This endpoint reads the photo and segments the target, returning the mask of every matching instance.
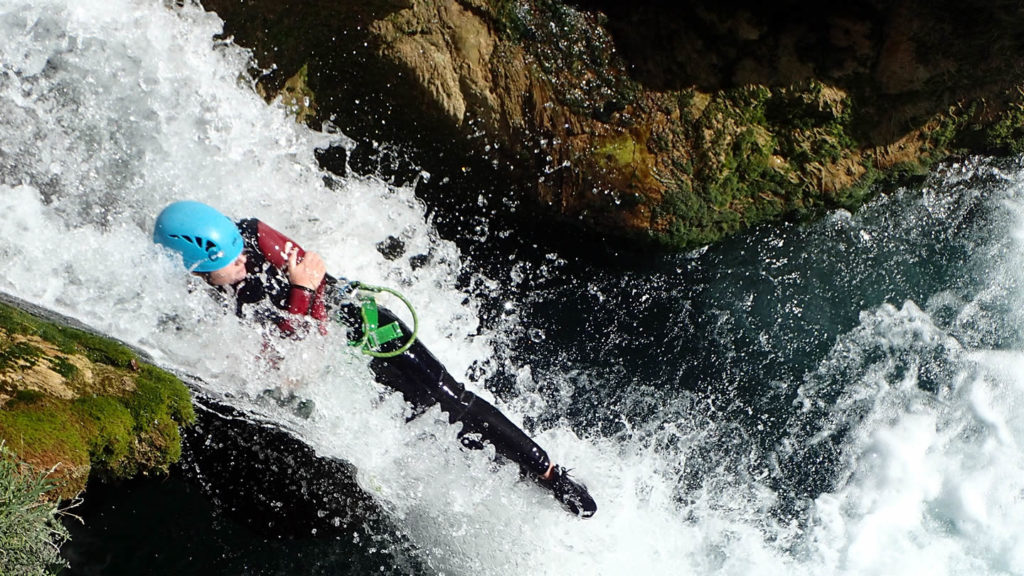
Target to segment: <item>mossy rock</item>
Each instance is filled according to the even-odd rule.
[[[180,426],[191,424],[195,418],[189,391],[175,376],[142,361],[129,347],[88,332],[48,322],[9,305],[0,303],[0,439],[24,461],[50,474],[57,484],[56,496],[72,497],[84,489],[90,470],[108,480],[166,471],[181,455]]]

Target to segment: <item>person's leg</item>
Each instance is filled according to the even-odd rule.
[[[550,461],[545,451],[522,430],[491,404],[465,389],[421,342],[417,340],[407,352],[392,358],[374,358],[370,365],[379,382],[401,392],[404,398],[413,405],[417,415],[436,403],[447,413],[450,422],[461,422],[463,426],[460,437],[463,444],[471,448],[481,448],[483,442],[491,442],[499,454],[518,464],[523,470],[538,476],[544,475],[550,468]],[[398,320],[405,335],[412,332],[389,311],[379,307],[380,326]],[[400,346],[400,340],[384,346]]]
[[[517,463],[526,472],[539,477],[547,473],[551,466],[550,459],[544,450],[521,429],[512,422],[494,406],[471,392],[465,391],[461,399],[466,408],[457,420],[463,423],[462,435],[477,434],[484,440],[491,442],[499,454]]]
[[[459,437],[464,446],[481,449],[483,442],[492,442],[498,454],[518,464],[522,473],[532,475],[540,484],[551,490],[553,494],[571,513],[584,517],[592,517],[596,511],[596,504],[584,485],[574,480],[563,467],[554,465],[542,448],[491,404],[468,391],[456,380],[421,342],[417,341],[404,353],[392,358],[374,358],[370,365],[380,383],[399,391],[414,408],[414,418],[436,403],[448,414],[450,423],[460,422],[464,425]],[[357,307],[347,303],[336,317],[350,327],[357,335],[361,330],[361,318]],[[379,321],[382,326],[398,319],[389,311],[379,307]],[[402,345],[400,340],[384,344],[384,349],[396,350]],[[399,321],[404,334],[411,334],[408,328]]]

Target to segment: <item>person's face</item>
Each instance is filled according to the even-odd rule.
[[[246,275],[246,271],[245,266],[247,259],[244,253],[238,256],[233,263],[228,266],[212,272],[207,273],[206,278],[209,283],[216,286],[227,286],[235,284],[244,279]]]

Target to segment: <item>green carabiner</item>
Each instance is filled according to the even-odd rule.
[[[348,345],[360,347],[362,353],[371,356],[381,358],[389,358],[397,356],[405,352],[412,346],[416,339],[418,331],[418,317],[410,302],[402,295],[393,289],[354,282],[351,284],[361,292],[357,297],[360,301],[363,324],[363,337],[356,341],[350,341]],[[400,299],[406,306],[413,318],[413,330],[407,341],[399,348],[390,352],[383,352],[379,350],[380,346],[386,343],[403,337],[404,335],[398,322],[393,322],[383,326],[379,326],[379,317],[377,304],[374,295],[382,292],[390,293]]]

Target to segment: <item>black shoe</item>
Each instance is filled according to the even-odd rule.
[[[596,503],[589,493],[585,485],[575,480],[569,476],[569,471],[557,465],[552,468],[551,477],[547,479],[539,479],[540,483],[551,490],[555,498],[559,501],[572,513],[583,518],[588,518],[594,515],[597,508]]]

